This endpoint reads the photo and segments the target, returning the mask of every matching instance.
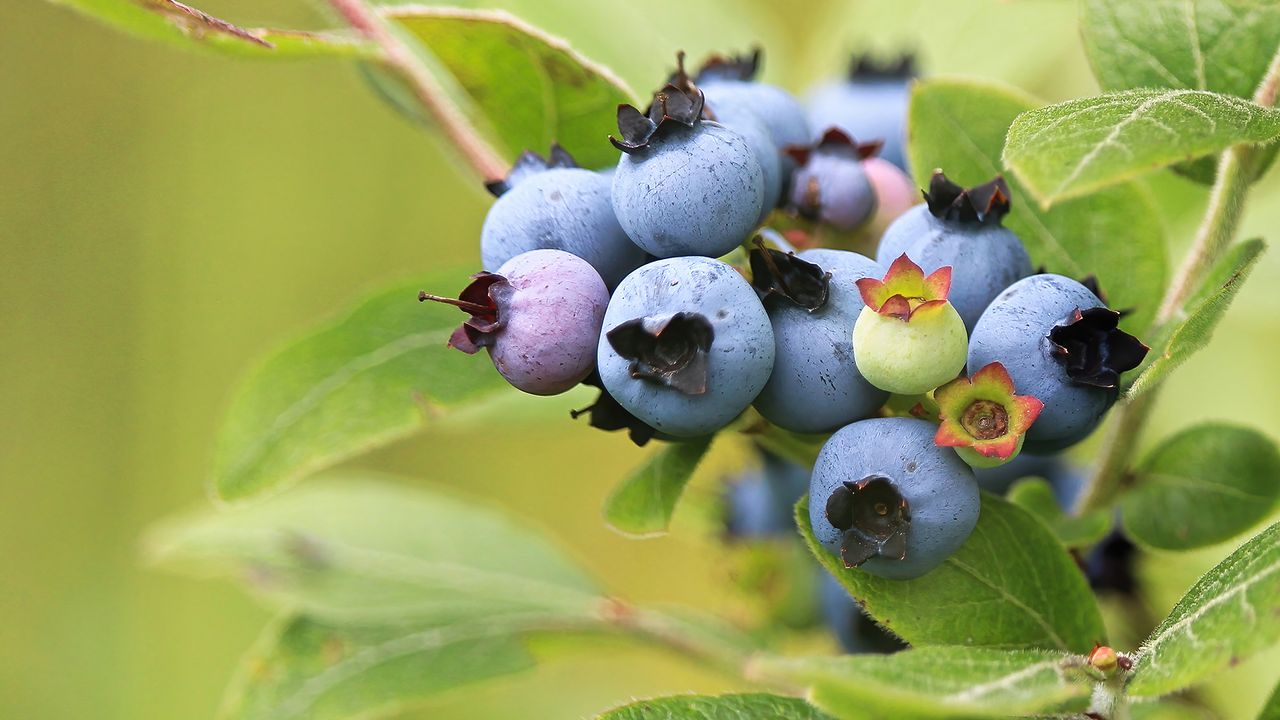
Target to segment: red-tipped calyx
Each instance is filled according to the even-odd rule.
[[[1035,397],[1016,395],[1012,379],[1002,364],[995,362],[982,368],[970,378],[958,378],[938,389],[934,394],[939,407],[940,424],[935,436],[935,444],[943,447],[966,448],[983,457],[995,461],[1008,461],[1018,452],[1024,435],[1043,409],[1043,403]]]
[[[950,266],[943,267],[926,276],[921,268],[904,253],[895,260],[882,280],[871,278],[860,279],[856,283],[866,306],[880,315],[891,316],[908,323],[916,315],[939,309],[946,305],[951,283],[952,271]]]

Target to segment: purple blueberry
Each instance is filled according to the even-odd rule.
[[[706,435],[724,427],[751,404],[767,380],[774,362],[774,339],[769,319],[752,286],[730,265],[708,258],[692,256],[655,261],[636,270],[620,283],[608,305],[598,348],[598,371],[607,391],[622,407],[658,431],[682,438]]]
[[[585,260],[564,251],[545,249],[520,253],[502,265],[496,273],[479,272],[457,300],[421,293],[418,298],[456,305],[472,316],[452,334],[449,345],[471,355],[486,347],[497,370],[514,387],[535,395],[552,395],[566,391],[582,381],[593,369],[597,344],[609,295],[602,278]]]
[[[645,261],[646,253],[628,238],[614,215],[611,197],[612,180],[608,175],[578,168],[571,157],[557,145],[553,145],[549,161],[529,151],[520,156],[506,180],[488,185],[498,198],[487,214],[481,233],[482,264],[485,270],[494,271],[514,256],[534,249],[554,249],[566,251],[584,259],[594,267],[609,287],[613,287],[627,274]]]
[[[1001,291],[1032,272],[1030,259],[1020,239],[1000,223],[1010,207],[1010,189],[1001,177],[967,190],[949,181],[939,170],[932,177],[925,203],[908,210],[887,228],[877,252],[877,261],[886,267],[904,253],[929,273],[947,265],[952,268],[951,300],[970,333],[985,309]]]
[[[817,87],[809,96],[807,105],[810,124],[815,128],[837,127],[854,137],[882,140],[885,144],[880,155],[906,171],[906,126],[909,97],[909,84],[915,73],[913,57],[908,56],[886,63],[864,56],[855,56],[851,62],[847,78]]]
[[[879,266],[868,258],[852,252],[832,249],[812,249],[793,255],[757,247],[751,255],[755,286],[766,295],[764,301],[772,325],[776,347],[774,368],[768,382],[754,403],[756,408],[766,419],[784,429],[804,433],[828,432],[876,413],[888,398],[888,393],[874,387],[863,378],[854,362],[852,338],[853,327],[864,305],[856,284],[857,279],[880,276]]]
[[[789,207],[803,217],[823,222],[840,230],[853,230],[868,221],[876,209],[876,194],[862,161],[873,156],[879,148],[878,143],[858,144],[848,135],[836,128],[826,132],[816,145],[788,147],[788,153],[797,163],[790,186]]]
[[[934,445],[935,426],[928,421],[898,417],[863,420],[846,426],[831,436],[819,453],[810,486],[809,508],[811,525],[816,539],[849,568],[857,567],[873,575],[894,579],[910,579],[927,573],[952,555],[966,540],[977,523],[979,512],[979,489],[971,469],[950,449]]]
[[[968,362],[970,373],[992,362],[1002,362],[1020,393],[1038,398],[1045,406],[1026,436],[1024,450],[1037,454],[1056,452],[1083,440],[1098,424],[1119,395],[1119,375],[1138,366],[1149,349],[1138,340],[1117,328],[1120,313],[1107,309],[1096,293],[1076,280],[1053,274],[1038,274],[1020,280],[998,295],[978,320],[971,335]]]

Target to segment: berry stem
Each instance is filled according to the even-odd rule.
[[[405,81],[428,114],[442,130],[450,142],[477,174],[487,181],[498,180],[506,174],[507,164],[488,142],[482,138],[456,105],[449,101],[447,95],[436,78],[409,46],[392,32],[378,12],[363,0],[330,0],[331,4],[349,24],[382,50],[380,60],[387,69],[397,74]]]
[[[1153,337],[1164,326],[1179,319],[1185,311],[1184,305],[1214,263],[1235,239],[1247,197],[1257,169],[1260,145],[1240,144],[1228,148],[1220,156],[1208,206],[1191,246],[1174,276],[1158,309],[1152,332]],[[1075,512],[1080,513],[1107,507],[1131,479],[1130,463],[1147,420],[1155,405],[1159,386],[1136,399],[1124,403],[1118,408],[1100,455],[1100,461],[1076,504]],[[1278,48],[1253,98],[1256,104],[1266,107],[1275,106],[1280,88],[1280,48]]]
[[[456,306],[473,314],[493,314],[494,308],[477,303],[441,296],[430,294],[424,291],[420,291],[418,295],[419,302],[430,301]]]

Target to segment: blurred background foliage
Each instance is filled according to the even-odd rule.
[[[478,265],[478,231],[489,197],[436,139],[396,115],[368,92],[353,66],[326,60],[274,63],[191,53],[126,37],[37,0],[0,2],[0,484],[0,708],[12,718],[198,718],[211,716],[237,659],[269,617],[231,586],[152,572],[138,562],[137,537],[151,521],[205,499],[212,443],[234,383],[263,351],[345,306],[364,291],[428,268]],[[509,9],[614,69],[640,92],[658,83],[679,47],[695,58],[760,42],[767,50],[765,76],[797,92],[842,70],[850,50],[918,50],[925,72],[1002,79],[1049,101],[1096,93],[1078,38],[1075,4],[1064,0],[841,2],[737,2],[513,0],[482,5]],[[639,601],[688,603],[735,618],[750,608],[728,590],[725,556],[710,518],[720,474],[742,460],[725,442],[699,474],[669,538],[628,541],[604,527],[598,509],[613,485],[643,455],[624,439],[561,421],[507,427],[492,416],[397,444],[356,463],[441,483],[494,500],[550,529],[617,593]],[[1280,254],[1265,257],[1208,348],[1170,381],[1147,443],[1198,419],[1243,419],[1280,438],[1280,386],[1274,349],[1280,341]],[[731,689],[733,681],[655,652],[604,641],[594,657],[578,651],[485,691],[445,697],[410,717],[497,718],[516,706],[526,719],[583,717],[633,696]],[[1274,650],[1223,673],[1204,694],[1224,718],[1250,718],[1270,690],[1262,681],[1280,659]],[[301,0],[206,0],[201,8],[246,26],[324,27],[329,20],[322,5]],[[1149,601],[1157,615],[1230,547],[1150,559],[1142,570],[1154,588]],[[1206,198],[1203,188],[1166,174],[1150,182],[1166,213],[1174,250],[1186,243]],[[1274,172],[1255,195],[1243,234],[1276,236],[1280,223],[1280,173]],[[515,398],[505,411],[559,417],[581,395],[565,400]],[[551,640],[539,652],[560,654]]]

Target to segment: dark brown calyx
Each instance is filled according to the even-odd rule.
[[[1048,336],[1053,356],[1063,363],[1069,378],[1076,384],[1108,389],[1118,388],[1120,374],[1138,367],[1150,349],[1135,337],[1117,328],[1121,313],[1104,307],[1082,310],[1076,309],[1063,323],[1052,327]]]
[[[668,316],[635,319],[622,323],[606,334],[609,343],[620,356],[631,361],[630,373],[633,378],[644,379],[671,387],[685,394],[697,396],[706,392],[708,373],[708,354],[715,335],[712,325],[704,316],[694,313],[679,312]]]
[[[879,82],[894,81],[905,82],[917,76],[916,59],[913,53],[904,52],[897,57],[880,57],[868,54],[856,54],[852,56],[849,64],[848,75],[849,80],[855,82]]]
[[[635,107],[627,104],[619,104],[617,112],[619,137],[609,136],[613,145],[623,152],[632,153],[648,146],[653,140],[679,128],[691,128],[701,119],[705,103],[704,93],[691,84],[682,87],[669,83],[655,94],[647,112],[643,113]]]
[[[713,55],[704,61],[695,78],[696,82],[701,83],[720,81],[734,81],[749,82],[755,80],[761,64],[762,56],[762,49],[757,45],[749,53],[738,55]]]
[[[652,439],[656,432],[654,428],[645,423],[621,406],[605,388],[597,371],[593,371],[581,384],[598,388],[600,393],[595,402],[586,408],[569,411],[574,420],[585,414],[589,416],[589,426],[609,432],[626,429],[630,439],[637,446],[643,446]]]
[[[949,222],[1000,225],[1003,218],[1010,210],[1011,194],[1007,184],[1001,175],[986,183],[966,189],[950,181],[941,170],[936,170],[931,178],[929,190],[925,192],[924,196],[931,214],[937,218]]]
[[[826,517],[833,527],[842,532],[841,557],[847,569],[858,566],[873,557],[883,557],[899,560],[906,558],[906,542],[910,527],[910,515],[907,501],[887,477],[872,475],[857,481],[846,481],[834,490],[826,504]]]
[[[815,145],[791,145],[786,147],[784,152],[801,166],[807,165],[812,155],[819,154],[841,156],[860,161],[876,155],[884,144],[882,140],[860,143],[839,128],[832,127],[827,130]]]
[[[1089,274],[1078,281],[1105,305],[1107,303],[1107,299],[1101,287],[1097,277],[1093,274]]]
[[[418,298],[420,302],[429,300],[455,306],[471,315],[451,336],[447,345],[473,355],[484,347],[492,346],[503,326],[502,310],[513,289],[504,277],[493,273],[481,272],[473,276],[472,281],[456,299],[420,292]]]
[[[802,260],[794,254],[767,248],[761,238],[755,238],[756,247],[750,251],[749,258],[753,285],[763,301],[771,297],[780,297],[812,312],[824,306],[827,302],[831,275],[816,264]]]
[[[577,168],[579,166],[573,157],[557,143],[552,142],[548,158],[530,150],[524,151],[517,159],[505,179],[488,181],[484,185],[494,197],[499,197],[523,180],[532,175],[552,169]]]
[[[963,428],[974,437],[980,440],[990,440],[1002,437],[1008,433],[1009,425],[1008,413],[1005,407],[999,403],[990,400],[980,399],[971,403],[964,411],[960,418],[960,422]]]

